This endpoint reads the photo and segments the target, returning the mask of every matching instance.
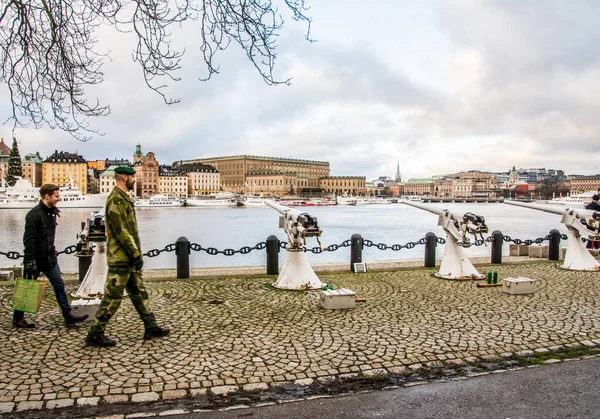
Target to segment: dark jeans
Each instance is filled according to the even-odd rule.
[[[48,279],[52,285],[55,293],[56,299],[61,309],[63,316],[65,316],[72,311],[71,310],[66,292],[64,283],[58,263],[54,267],[41,271]],[[20,311],[13,311],[13,318],[16,320],[22,319],[24,316],[24,312]]]

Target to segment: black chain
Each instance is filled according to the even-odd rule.
[[[0,251],[0,256],[5,256],[10,259],[16,260],[22,258],[24,258],[24,255],[20,254],[19,252],[13,251],[4,252]],[[72,245],[67,247],[62,251],[56,252],[57,256],[63,254],[72,254],[76,252],[77,251],[77,247],[76,245]]]
[[[0,255],[6,256],[7,258],[11,259],[16,260],[23,257],[24,256],[15,251],[4,252],[0,251]]]
[[[161,250],[157,249],[152,249],[147,252],[142,255],[144,256],[151,257],[155,257],[159,255],[164,252],[174,252],[176,249],[176,245],[177,244],[173,243],[166,246],[162,249]]]
[[[77,246],[75,245],[71,245],[73,246],[69,246],[62,251],[58,252],[57,251],[57,255],[63,254],[71,254],[76,252],[77,250]]]
[[[226,256],[232,256],[236,254],[247,254],[254,250],[262,250],[266,248],[266,242],[259,242],[253,247],[244,246],[238,250],[232,249],[228,249],[220,250],[211,247],[207,248],[202,247],[200,244],[194,243],[189,244],[190,249],[197,252],[203,251],[210,255],[215,255],[222,254]]]
[[[514,239],[507,235],[503,235],[503,240],[506,242],[513,242],[514,244],[521,245],[521,244],[530,245],[534,243],[539,244],[540,244],[547,240],[550,240],[551,236],[549,235],[545,236],[544,238],[528,239],[523,240],[521,239]],[[566,240],[566,235],[565,238]]]
[[[369,247],[375,247],[380,250],[389,250],[398,251],[404,248],[407,249],[411,249],[419,245],[423,245],[427,243],[428,239],[426,238],[422,238],[415,242],[409,242],[404,245],[397,244],[391,245],[387,245],[383,243],[379,243],[375,244],[372,240],[364,239],[363,242],[364,246]]]

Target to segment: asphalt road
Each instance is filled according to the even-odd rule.
[[[574,361],[470,378],[464,380],[435,383],[412,387],[366,393],[336,398],[318,399],[254,408],[235,410],[192,413],[170,417],[183,419],[198,418],[216,419],[221,418],[292,418],[296,419],[353,418],[499,418],[503,419],[540,418],[600,418],[600,358]]]

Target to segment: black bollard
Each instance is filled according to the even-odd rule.
[[[85,254],[80,255],[76,255],[78,258],[78,264],[79,280],[81,283],[84,279],[88,271],[92,261],[92,253],[88,256],[87,254]]]
[[[496,230],[492,233],[493,240],[491,248],[491,263],[496,264],[502,264],[502,256],[503,246],[504,240],[503,235],[500,231]]]
[[[427,243],[425,244],[425,248],[424,267],[435,267],[436,260],[436,256],[437,238],[436,234],[432,232],[428,232],[425,236]]]
[[[549,248],[548,259],[554,261],[558,261],[560,254],[560,232],[556,229],[552,229],[550,232]]]
[[[278,262],[278,255],[280,250],[279,243],[279,239],[274,235],[270,235],[266,241],[266,248],[267,260],[266,265],[267,271],[267,275],[278,275],[279,271]]]
[[[177,258],[177,279],[186,279],[190,277],[189,259],[190,251],[190,244],[189,240],[185,237],[181,237],[176,240],[176,247],[175,251]]]
[[[363,239],[361,235],[356,233],[351,236],[351,256],[350,267],[352,272],[355,272],[354,265],[356,263],[362,263],[362,259]]]

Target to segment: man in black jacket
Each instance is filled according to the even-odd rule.
[[[72,313],[66,293],[54,245],[56,227],[59,211],[56,205],[60,199],[59,186],[52,184],[45,184],[40,189],[41,200],[39,204],[27,213],[25,222],[24,245],[24,278],[36,279],[41,271],[45,275],[53,286],[54,292],[67,326],[71,326],[86,319],[87,315],[79,316]],[[13,311],[13,326],[19,328],[34,328],[35,324],[24,319],[24,311]]]

